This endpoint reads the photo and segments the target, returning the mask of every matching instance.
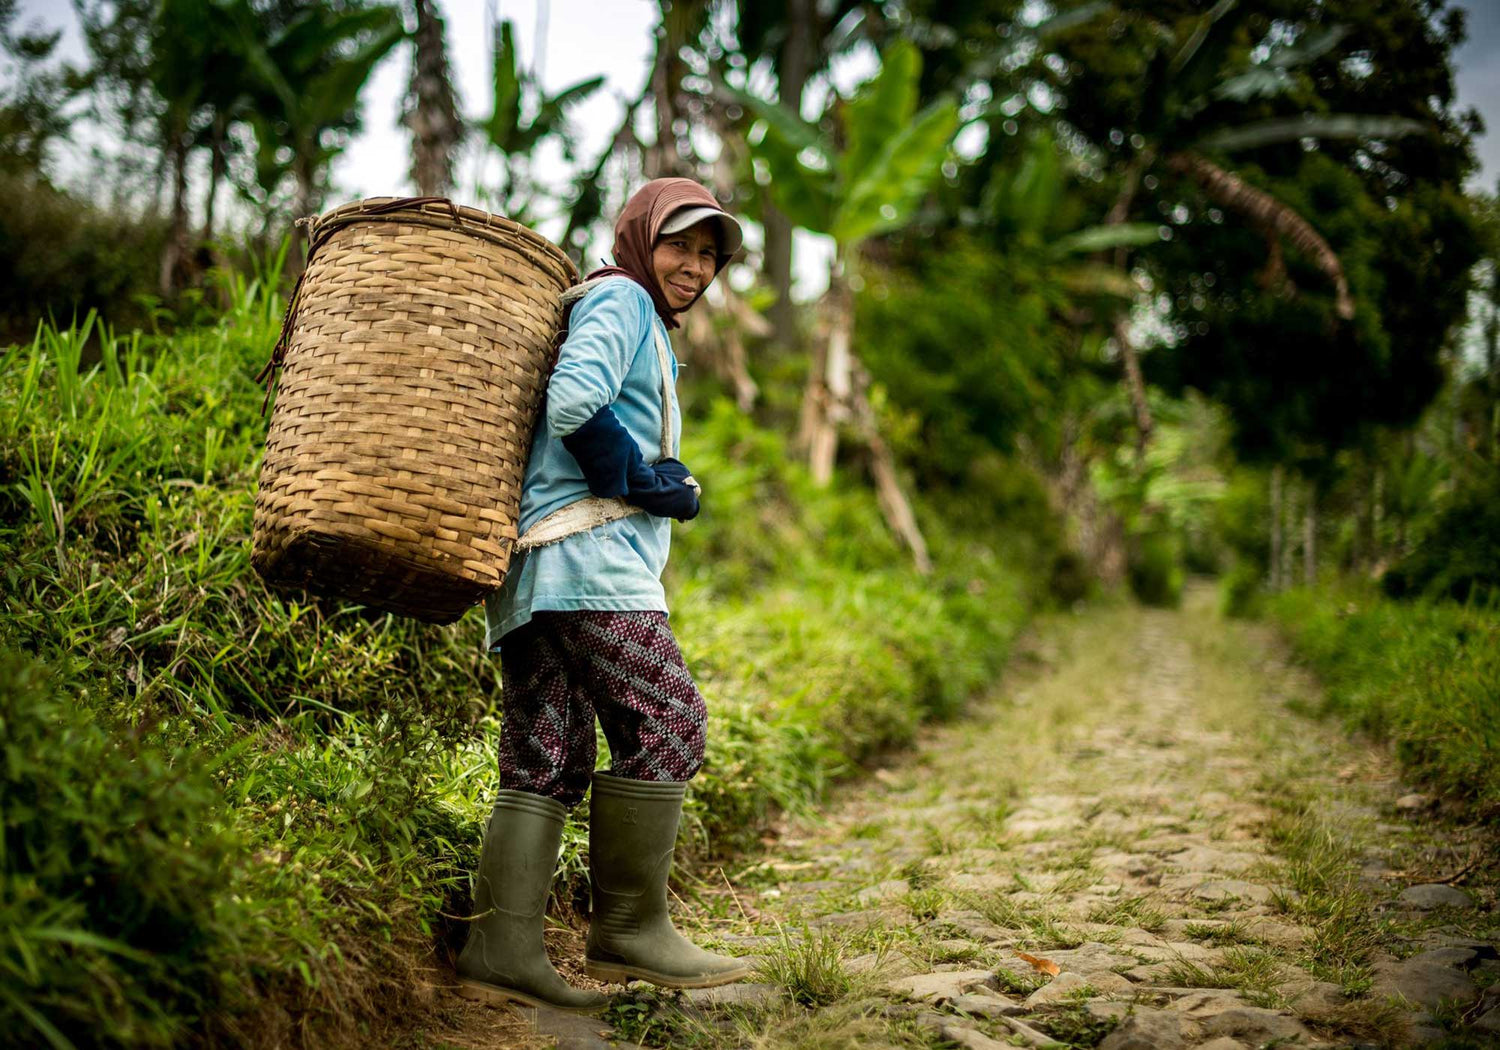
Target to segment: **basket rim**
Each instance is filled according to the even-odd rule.
[[[315,243],[341,227],[364,221],[379,222],[402,221],[455,230],[500,243],[500,235],[521,240],[541,251],[553,265],[563,290],[579,281],[579,272],[575,264],[559,246],[534,230],[508,217],[454,202],[445,198],[415,198],[391,196],[377,196],[349,202],[313,217],[308,223],[309,239]],[[506,247],[515,248],[514,243],[506,243]]]

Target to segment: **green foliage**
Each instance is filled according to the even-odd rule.
[[[1326,690],[1328,711],[1344,717],[1351,725],[1392,741],[1408,770],[1444,791],[1471,800],[1481,812],[1493,813],[1500,804],[1500,692],[1500,615],[1494,607],[1462,606],[1449,602],[1395,602],[1364,591],[1295,592],[1271,599],[1269,611],[1290,640],[1296,654],[1318,673]]]
[[[225,896],[226,871],[239,844],[225,829],[220,795],[189,750],[162,745],[155,733],[119,724],[90,710],[106,698],[85,689],[75,695],[34,659],[0,647],[0,930],[0,1028],[20,1046],[166,1047],[180,1045],[190,1027],[234,992],[221,958],[235,948],[235,905]]]
[[[1258,564],[1245,560],[1236,560],[1229,572],[1224,575],[1220,583],[1220,609],[1227,616],[1237,618],[1253,618],[1259,616],[1263,608],[1263,598],[1262,589],[1263,573]]]
[[[1128,547],[1127,578],[1133,595],[1144,604],[1155,606],[1176,607],[1180,602],[1184,580],[1180,549],[1175,536],[1167,532],[1151,532],[1138,537]]]
[[[1464,600],[1500,593],[1500,473],[1459,491],[1433,520],[1407,556],[1384,576],[1382,583],[1387,593],[1394,596],[1423,595]]]
[[[923,421],[921,457],[942,474],[962,478],[964,464],[988,447],[1010,452],[1021,433],[1035,439],[1056,425],[1066,391],[1062,389],[1068,336],[1054,323],[1052,310],[1064,299],[1060,287],[1033,255],[996,253],[972,238],[954,236],[935,246],[928,242],[906,265],[865,272],[866,289],[857,303],[862,358],[896,403]]]
[[[367,1014],[372,999],[393,1015],[415,1009],[410,968],[462,942],[469,879],[494,784],[500,668],[481,648],[475,617],[438,629],[336,602],[268,592],[248,567],[248,544],[264,426],[254,375],[281,322],[275,263],[254,279],[225,279],[233,306],[218,324],[165,337],[119,334],[93,320],[40,334],[0,355],[0,395],[12,410],[0,418],[0,643],[38,654],[82,698],[75,719],[102,740],[119,725],[168,757],[141,760],[128,783],[182,784],[181,832],[162,837],[189,856],[176,870],[148,848],[162,877],[149,888],[174,894],[204,932],[201,954],[156,956],[158,1013],[117,1001],[121,1032],[203,1030],[194,995],[231,1005],[224,1023],[284,1045]],[[722,851],[759,833],[780,808],[805,808],[872,754],[908,742],[924,719],[951,715],[998,671],[1029,601],[1015,564],[1022,537],[996,538],[992,514],[1007,490],[935,512],[919,505],[938,559],[932,578],[917,576],[892,543],[872,494],[857,484],[821,491],[786,457],[782,439],[721,402],[685,427],[685,456],[712,491],[701,518],[678,531],[671,571],[674,627],[711,707],[710,756],[689,797],[684,857]],[[581,825],[566,828],[559,901],[571,901],[584,874]],[[230,1001],[208,990],[194,960],[210,959],[244,996]],[[188,881],[228,857],[221,881],[188,893]],[[79,928],[110,940],[124,935],[83,916]],[[111,769],[114,760],[80,746],[81,760]],[[185,772],[201,762],[214,768],[213,785]],[[130,799],[109,797],[100,812],[121,814]],[[120,849],[137,847],[134,830],[121,834]],[[97,1020],[103,1007],[69,1000]],[[59,778],[84,769],[56,762]],[[98,987],[121,983],[118,967]]]
[[[789,998],[802,1005],[815,1008],[828,1005],[844,997],[852,988],[852,981],[842,962],[846,943],[834,933],[804,929],[800,936],[793,937],[783,929],[780,943],[765,955],[758,973],[771,983],[780,987]]]
[[[0,191],[11,204],[0,211],[0,280],[6,289],[4,305],[0,307],[0,344],[32,339],[39,319],[52,318],[63,324],[91,309],[106,311],[121,324],[143,325],[149,320],[147,294],[155,289],[157,260],[166,237],[166,223],[116,215],[38,180],[0,176]]]
[[[958,106],[951,98],[941,97],[918,111],[918,84],[921,68],[921,54],[912,43],[900,39],[886,48],[878,74],[852,99],[836,107],[845,148],[838,150],[832,137],[804,122],[798,113],[744,91],[733,92],[762,122],[750,141],[775,203],[798,225],[830,235],[846,250],[877,234],[895,230],[908,223],[937,176],[959,126]]]

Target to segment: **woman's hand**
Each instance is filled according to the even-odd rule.
[[[700,509],[699,495],[701,488],[683,463],[673,458],[665,458],[652,465],[642,464],[642,469],[632,471],[629,488],[624,497],[626,501],[658,516],[674,518],[685,521],[696,517]]]
[[[605,406],[574,432],[561,438],[563,445],[576,459],[592,494],[601,497],[622,497],[628,502],[658,516],[689,520],[699,513],[699,485],[680,461],[666,457],[653,466],[646,464],[637,444],[609,407]]]

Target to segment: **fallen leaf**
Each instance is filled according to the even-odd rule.
[[[1016,955],[1028,963],[1037,971],[1055,977],[1060,971],[1060,966],[1048,959],[1031,955],[1016,949]]]

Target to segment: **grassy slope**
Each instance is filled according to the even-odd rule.
[[[1326,687],[1327,708],[1355,726],[1395,743],[1399,757],[1415,775],[1445,792],[1473,801],[1481,813],[1500,814],[1500,609],[1462,606],[1454,603],[1397,602],[1368,591],[1296,591],[1271,599],[1270,611],[1300,657],[1318,673]]]
[[[0,624],[0,736],[34,745],[0,748],[0,927],[17,931],[0,945],[0,1030],[38,1034],[54,1044],[174,1045],[189,1031],[239,1043],[359,1043],[356,1017],[415,1009],[408,976],[462,936],[445,915],[467,914],[468,880],[494,779],[499,667],[482,649],[478,612],[441,630],[326,601],[298,601],[268,592],[248,568],[249,528],[264,425],[252,377],[278,325],[280,301],[242,284],[221,324],[160,341],[106,337],[97,367],[77,368],[86,332],[48,330],[0,360],[0,529],[4,611]],[[1001,665],[1026,606],[1014,543],[1002,550],[977,526],[993,509],[950,507],[928,517],[940,570],[921,580],[891,544],[867,491],[813,491],[800,470],[787,466],[779,438],[721,406],[693,425],[684,457],[711,486],[707,512],[680,532],[670,584],[676,629],[712,707],[710,758],[689,800],[695,852],[727,848],[756,831],[776,808],[806,805],[862,758],[907,741],[922,718],[951,713]],[[581,871],[580,827],[570,823],[563,868],[575,880]]]

